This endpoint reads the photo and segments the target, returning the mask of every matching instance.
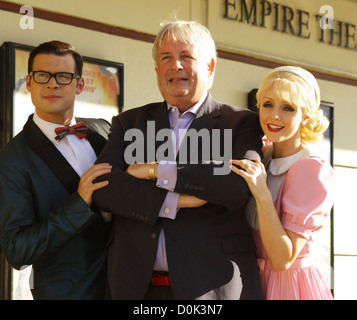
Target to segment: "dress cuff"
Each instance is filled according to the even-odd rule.
[[[177,207],[180,195],[179,193],[169,191],[167,194],[159,213],[159,217],[164,218],[175,219],[178,211]]]
[[[156,186],[170,191],[173,191],[175,187],[177,179],[177,166],[176,162],[162,161],[160,161],[158,165],[157,174],[158,175],[157,179]]]

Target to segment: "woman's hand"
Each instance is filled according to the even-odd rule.
[[[231,160],[232,165],[231,170],[240,176],[245,179],[252,194],[256,198],[262,195],[262,192],[269,192],[266,182],[267,180],[267,176],[265,168],[263,164],[257,159],[253,162],[249,160]]]

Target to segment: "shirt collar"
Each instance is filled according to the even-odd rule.
[[[181,116],[186,114],[187,113],[191,113],[195,115],[197,115],[198,112],[200,108],[205,100],[207,96],[208,95],[206,95],[194,105],[185,111]],[[168,103],[167,104],[167,108],[168,112],[171,108],[178,108],[175,106],[173,106]]]

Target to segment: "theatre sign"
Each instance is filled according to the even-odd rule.
[[[322,43],[351,50],[357,50],[356,33],[356,25],[351,23],[335,19],[333,6],[327,5],[320,6],[320,12],[309,12],[305,10],[293,8],[289,6],[273,1],[263,0],[224,0],[224,14],[223,18],[229,20],[261,28],[270,28],[274,31],[305,39],[311,39],[312,34],[311,29],[317,26],[319,30],[317,40]]]

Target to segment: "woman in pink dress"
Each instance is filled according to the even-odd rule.
[[[312,237],[323,225],[328,216],[333,203],[335,188],[334,172],[330,165],[315,155],[307,145],[317,140],[328,127],[328,122],[319,108],[320,102],[320,94],[318,84],[312,74],[299,67],[277,67],[265,77],[257,93],[257,101],[261,126],[267,138],[273,144],[265,151],[263,163],[258,160],[254,162],[246,160],[232,160],[232,170],[246,180],[257,204],[248,213],[256,244],[263,294],[266,300],[293,300],[332,299],[331,293],[317,268],[313,265],[311,255]]]

